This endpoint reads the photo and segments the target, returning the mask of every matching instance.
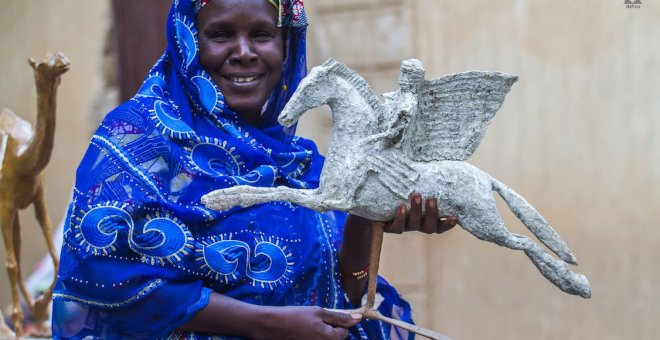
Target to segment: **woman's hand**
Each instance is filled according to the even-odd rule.
[[[421,195],[417,193],[413,193],[410,197],[410,210],[403,204],[397,207],[395,216],[392,221],[385,223],[384,231],[388,233],[393,233],[400,234],[404,232],[417,230],[429,234],[439,234],[451,229],[458,223],[458,217],[450,215],[439,215],[436,198],[431,197],[426,199],[425,204],[425,209],[426,213],[422,216],[422,199]]]
[[[344,226],[343,241],[339,251],[339,259],[343,285],[349,297],[350,302],[355,306],[359,306],[361,297],[368,279],[368,275],[357,275],[362,273],[368,268],[370,259],[372,228],[372,221],[355,215],[349,215]],[[392,221],[385,223],[384,231],[390,233],[400,233],[417,230],[426,233],[442,233],[454,227],[458,221],[457,216],[439,215],[436,198],[426,198],[426,214],[422,215],[422,198],[420,194],[413,194],[410,198],[410,212],[403,203],[397,208],[395,216]]]
[[[352,315],[336,312],[313,306],[262,306],[249,304],[217,293],[211,293],[208,305],[193,316],[191,320],[182,326],[180,330],[207,333],[217,335],[229,335],[240,336],[255,339],[323,339],[334,340],[345,339],[348,335],[348,329],[358,323],[361,318],[360,314]]]
[[[254,335],[253,339],[289,339],[293,340],[322,339],[345,339],[348,335],[348,329],[358,323],[361,319],[361,314],[351,315],[327,310],[319,307],[299,306],[291,306],[289,307],[271,307],[270,317],[266,317],[266,326],[262,331]]]

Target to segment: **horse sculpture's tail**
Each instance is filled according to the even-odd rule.
[[[571,264],[576,264],[576,258],[561,238],[544,218],[521,196],[504,184],[491,177],[493,190],[497,191],[512,211],[529,230],[544,244],[556,254],[560,258],[564,261]]]

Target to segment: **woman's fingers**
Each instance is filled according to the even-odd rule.
[[[415,193],[411,196],[410,201],[411,207],[408,216],[407,223],[405,227],[406,231],[414,230],[418,230],[420,228],[422,219],[422,198],[419,193]]]
[[[427,199],[425,204],[426,212],[420,231],[429,234],[436,233],[439,225],[438,220],[438,215],[437,202],[435,198],[432,197]]]
[[[394,219],[390,223],[386,223],[384,227],[384,232],[400,234],[403,233],[406,221],[407,210],[405,205],[401,204],[397,209]]]
[[[393,220],[385,224],[384,232],[400,234],[406,231],[418,230],[427,234],[442,233],[454,227],[458,222],[458,217],[451,215],[441,215],[438,210],[437,200],[432,196],[424,201],[425,207],[425,214],[422,213],[422,198],[420,194],[415,193],[410,196],[410,209],[408,210],[404,204],[400,205],[397,209]]]
[[[332,339],[336,339],[340,340],[345,339],[348,337],[348,329],[339,327],[335,327],[328,330],[328,337]]]
[[[441,217],[440,215],[437,231],[438,234],[442,233],[451,229],[458,223],[458,219],[456,216],[450,215],[442,215]]]
[[[346,329],[351,327],[357,324],[362,318],[362,314],[349,314],[332,311],[325,309],[321,309],[321,319],[327,324],[333,327],[338,328]]]

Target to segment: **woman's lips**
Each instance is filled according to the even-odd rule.
[[[255,82],[261,78],[262,78],[262,74],[246,74],[242,75],[226,75],[222,77],[234,84],[239,85],[248,85]]]
[[[257,79],[259,77],[255,76],[251,76],[249,77],[228,77],[229,80],[236,83],[248,83],[253,81]]]

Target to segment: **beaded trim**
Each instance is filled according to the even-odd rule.
[[[366,267],[359,271],[351,273],[351,276],[359,280],[364,278],[368,276],[370,265],[367,265]]]
[[[157,279],[152,282],[143,288],[140,292],[124,301],[111,303],[97,301],[93,300],[85,299],[68,294],[56,293],[53,294],[53,298],[58,298],[82,303],[86,305],[99,307],[110,308],[115,308],[124,306],[136,301],[144,297],[147,293],[161,285],[163,283],[161,279]]]

